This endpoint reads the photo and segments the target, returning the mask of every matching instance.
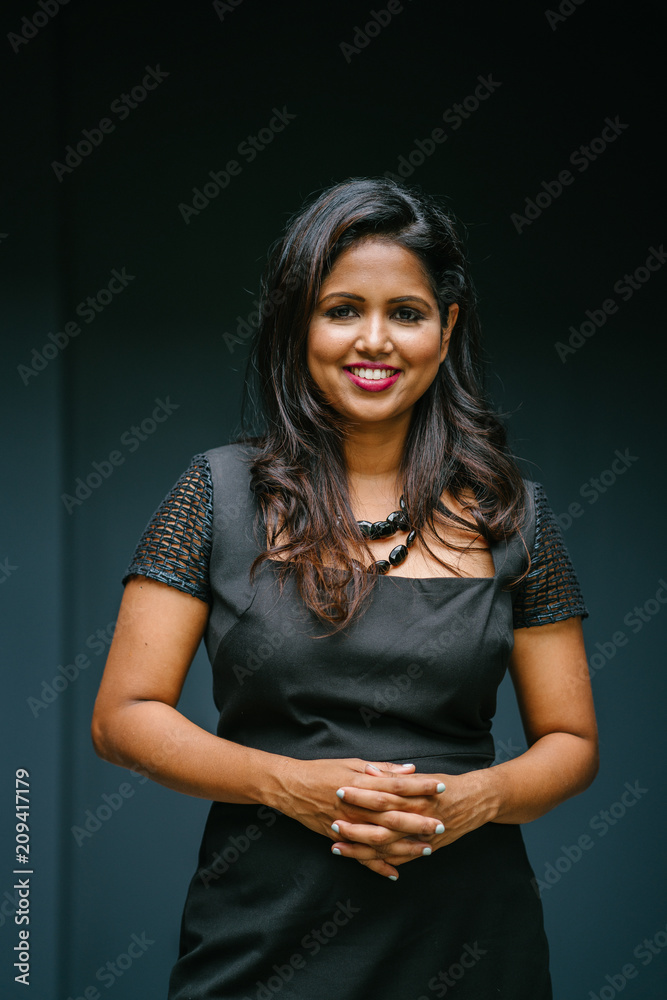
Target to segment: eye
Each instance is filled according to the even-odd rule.
[[[325,313],[325,317],[336,318],[348,318],[356,313],[350,305],[342,304],[332,308]]]
[[[394,313],[395,318],[403,322],[415,323],[425,318],[423,313],[411,307],[405,306],[401,306]]]

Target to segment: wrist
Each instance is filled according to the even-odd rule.
[[[262,752],[263,759],[258,761],[258,765],[253,791],[253,795],[258,802],[278,811],[285,813],[292,798],[292,786],[296,773],[296,768],[302,761],[279,754]]]
[[[495,822],[502,813],[505,798],[504,791],[504,776],[497,774],[495,767],[488,767],[469,773],[475,775],[477,786],[477,797],[481,814],[484,822]]]

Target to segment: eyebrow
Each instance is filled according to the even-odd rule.
[[[387,300],[390,304],[411,301],[416,301],[422,303],[427,309],[432,309],[431,305],[418,295],[409,295],[391,298]],[[321,303],[332,297],[342,297],[362,302],[366,301],[364,297],[352,293],[342,292],[333,292],[323,296],[320,300]]]

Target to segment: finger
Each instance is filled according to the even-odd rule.
[[[402,764],[398,764],[390,762],[373,762],[366,765],[365,773],[378,774],[385,772],[402,774],[409,773],[414,773],[415,765],[410,763]]]
[[[398,880],[398,873],[395,867],[380,859],[368,860],[356,859],[359,863],[373,871],[388,878],[393,881]]]
[[[361,823],[357,817],[349,818],[337,817],[331,827],[335,834],[339,834],[349,840],[371,843],[389,843],[405,834],[420,837],[431,837],[445,833],[445,825],[437,818],[399,811],[389,811],[387,812],[373,812],[368,822],[364,822],[365,817],[361,817]]]
[[[391,844],[385,852],[381,844],[374,846],[358,842],[338,841],[332,846],[332,852],[347,857],[354,858],[358,860],[371,860],[378,859],[389,863],[390,860],[395,863],[420,857],[426,857],[433,853],[431,846],[419,841],[404,838]]]
[[[408,797],[417,796],[431,796],[440,794],[445,791],[446,786],[438,776],[392,772],[377,775],[367,766],[366,774],[360,774],[354,785],[344,785],[337,789],[336,794],[339,798],[347,801],[346,797],[352,788],[361,789],[371,789],[381,792]]]
[[[345,786],[337,791],[337,796],[345,805],[375,812],[384,812],[393,810],[430,815],[439,812],[440,802],[439,796],[414,795],[408,796],[401,796],[392,791],[380,790],[376,788],[364,788],[356,786]]]

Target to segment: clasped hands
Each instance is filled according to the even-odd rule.
[[[387,762],[369,762],[353,759],[302,761],[296,786],[291,782],[292,809],[287,810],[304,825],[332,839],[332,853],[356,860],[377,873],[394,880],[398,878],[397,866],[419,857],[426,856],[494,818],[487,769],[456,775],[418,774],[414,764],[401,765]]]

